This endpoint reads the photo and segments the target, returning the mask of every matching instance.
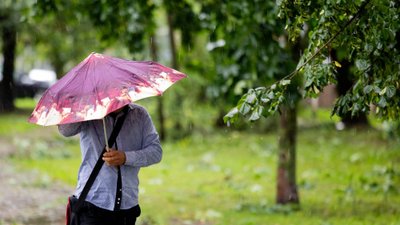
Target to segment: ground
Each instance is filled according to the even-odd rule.
[[[0,209],[0,225],[59,225],[64,224],[65,209],[65,205],[68,195],[73,192],[73,187],[57,182],[53,182],[47,177],[36,171],[28,171],[19,169],[9,160],[9,156],[13,150],[11,145],[7,144],[7,140],[0,139]]]

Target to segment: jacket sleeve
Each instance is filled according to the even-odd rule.
[[[73,123],[69,124],[64,124],[58,125],[58,129],[59,131],[63,136],[68,137],[76,135],[76,134],[80,133],[81,129],[82,123]]]
[[[142,167],[151,166],[149,165],[155,164],[161,161],[162,157],[162,148],[160,143],[159,136],[149,115],[146,110],[143,119],[143,130],[142,128],[143,136],[143,143],[142,147],[144,148],[134,151],[129,151],[125,152],[126,156],[126,160],[125,165],[129,166]]]

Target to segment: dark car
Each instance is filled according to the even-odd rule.
[[[57,81],[56,73],[54,71],[45,69],[33,69],[27,74],[19,74],[15,78],[14,82],[15,88],[15,93],[16,97],[26,97],[37,98],[41,96],[45,90],[46,90]]]

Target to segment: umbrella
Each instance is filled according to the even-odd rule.
[[[178,71],[155,62],[149,61],[133,61],[112,57],[97,53],[91,53],[88,57],[70,71],[46,91],[42,96],[32,114],[28,120],[29,122],[45,126],[78,122],[103,118],[108,114],[123,107],[128,104],[147,97],[161,95],[169,87],[176,82],[186,77],[186,75]]]

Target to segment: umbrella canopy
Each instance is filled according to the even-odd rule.
[[[132,102],[151,96],[161,95],[170,86],[181,79],[186,77],[185,74],[152,61],[133,61],[116,58],[96,53],[92,53],[83,61],[75,67],[45,92],[39,101],[28,121],[32,123],[46,126],[51,125],[71,123],[104,118],[108,114]]]

